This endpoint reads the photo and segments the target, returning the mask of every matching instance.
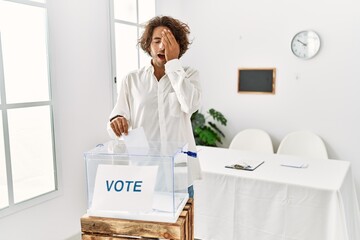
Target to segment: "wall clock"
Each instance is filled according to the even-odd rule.
[[[320,48],[321,42],[319,35],[314,31],[310,30],[306,30],[298,33],[294,36],[291,42],[291,49],[294,55],[299,58],[302,59],[308,59],[312,58],[318,53]]]

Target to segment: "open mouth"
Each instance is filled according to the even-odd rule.
[[[160,60],[165,60],[165,55],[163,54],[159,54],[157,55]]]

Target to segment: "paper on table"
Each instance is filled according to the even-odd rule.
[[[304,162],[300,160],[296,160],[292,159],[291,160],[287,159],[282,159],[280,165],[282,166],[298,168],[304,168],[308,167],[308,163]]]
[[[149,144],[146,137],[143,127],[138,127],[140,128],[133,129],[127,133],[129,134],[123,136],[125,144],[128,149],[134,148],[141,149],[139,148],[145,149],[149,149]]]

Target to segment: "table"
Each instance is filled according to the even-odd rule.
[[[198,154],[203,173],[203,179],[195,182],[195,238],[206,240],[237,240],[241,239],[250,240],[360,240],[360,217],[359,210],[350,163],[346,161],[331,160],[308,159],[292,156],[273,154],[265,154],[220,148],[198,146]],[[265,162],[253,171],[247,171],[226,168],[223,166],[243,161],[253,160],[264,160]],[[308,168],[296,168],[281,166],[282,161],[289,161],[289,160],[309,162]]]

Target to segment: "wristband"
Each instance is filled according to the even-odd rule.
[[[113,117],[110,119],[110,123],[111,122],[115,119],[119,117],[123,117],[121,115],[117,115]]]

